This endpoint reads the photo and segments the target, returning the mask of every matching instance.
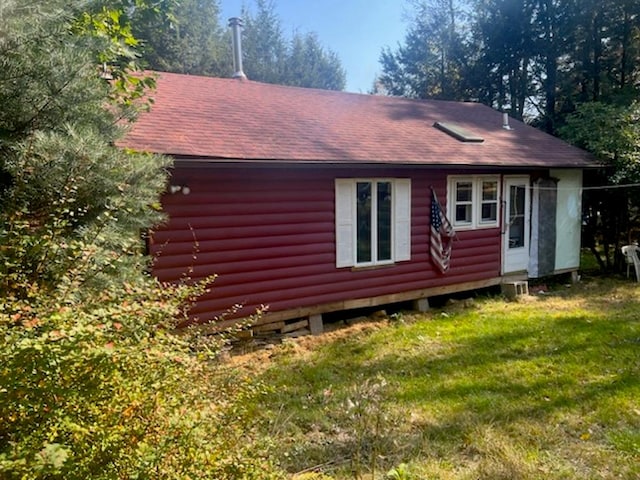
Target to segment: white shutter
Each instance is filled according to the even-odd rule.
[[[394,196],[393,200],[394,210],[394,236],[395,240],[394,249],[394,261],[408,261],[411,257],[411,179],[398,179],[394,181]]]
[[[335,179],[335,212],[336,234],[336,268],[355,266],[355,214],[354,210],[355,202],[355,181],[348,179]]]

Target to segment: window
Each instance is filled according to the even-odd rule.
[[[451,176],[448,181],[448,209],[454,228],[461,229],[488,228],[498,226],[499,186],[499,176],[471,176],[465,177]]]
[[[473,183],[469,181],[461,181],[456,183],[455,192],[455,210],[454,221],[456,225],[472,225],[473,219]]]
[[[411,191],[409,179],[337,179],[335,184],[336,200],[336,267],[383,265],[410,259],[410,199]]]
[[[356,257],[357,263],[383,262],[392,260],[391,251],[392,236],[391,231],[392,216],[391,211],[391,182],[387,181],[358,181],[356,185],[356,217],[357,221],[356,236]]]
[[[483,225],[495,226],[497,224],[498,216],[498,179],[480,179],[481,198],[480,202],[481,208],[480,224]]]

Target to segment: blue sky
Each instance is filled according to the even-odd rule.
[[[405,27],[402,16],[405,9],[405,1],[398,0],[274,0],[275,9],[281,20],[284,34],[288,39],[293,31],[308,32],[316,32],[322,45],[332,50],[338,55],[347,74],[346,91],[365,93],[371,89],[375,77],[380,71],[379,56],[383,46],[389,46],[393,49],[404,39]],[[221,0],[221,19],[225,25],[228,18],[240,15],[242,5],[248,5],[252,9],[256,8],[252,0]]]

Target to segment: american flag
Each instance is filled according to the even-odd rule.
[[[431,259],[435,266],[444,274],[449,268],[452,246],[452,242],[455,235],[455,231],[442,210],[435,192],[432,188],[431,211],[431,234],[430,247]]]

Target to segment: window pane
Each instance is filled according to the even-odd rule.
[[[377,185],[377,237],[378,245],[377,260],[391,260],[391,235],[392,229],[391,222],[392,218],[391,201],[391,182],[379,182]]]
[[[356,210],[357,228],[357,252],[356,257],[358,263],[369,262],[372,260],[371,251],[371,201],[372,188],[370,182],[357,182],[357,206]]]
[[[524,233],[525,231],[524,220],[524,216],[518,216],[513,219],[509,227],[509,248],[519,248],[524,247],[525,243]]]
[[[525,188],[522,186],[511,186],[510,191],[510,217],[523,214],[524,205],[525,201]]]
[[[494,203],[484,203],[482,206],[482,216],[481,221],[486,223],[491,222],[495,222],[497,219],[497,203],[493,202]]]
[[[483,181],[482,186],[482,197],[483,201],[497,200],[497,181]]]
[[[498,188],[498,183],[494,180],[489,180],[485,181],[482,181],[482,195],[481,216],[480,223],[492,223],[497,222],[497,210]]]
[[[471,223],[472,219],[472,205],[468,204],[469,205],[456,205],[456,212],[455,223]]]
[[[472,202],[472,182],[458,182],[456,185],[456,202]]]
[[[509,248],[520,248],[525,246],[525,240],[524,236],[525,232],[525,228],[524,203],[525,205],[526,192],[524,186],[511,186],[510,191],[509,231]]]

